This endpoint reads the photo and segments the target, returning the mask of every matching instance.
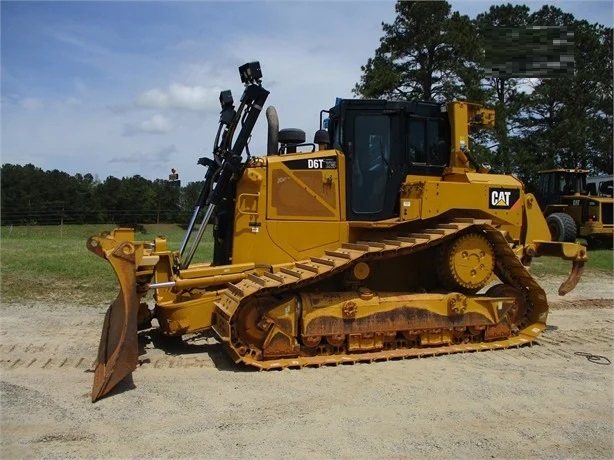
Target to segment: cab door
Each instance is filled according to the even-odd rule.
[[[403,165],[407,163],[404,154],[401,132],[401,111],[363,110],[347,110],[344,125],[344,148],[347,158],[346,178],[347,188],[347,220],[361,220],[372,221],[388,219],[398,215],[398,202],[399,190],[405,174]]]

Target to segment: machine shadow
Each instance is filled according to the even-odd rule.
[[[257,370],[243,364],[235,363],[224,350],[222,344],[218,342],[207,341],[208,336],[197,334],[193,334],[185,339],[181,337],[171,337],[163,335],[159,329],[149,329],[151,330],[140,331],[138,335],[139,353],[139,362],[149,362],[147,355],[146,345],[152,344],[155,348],[163,351],[166,355],[177,356],[183,355],[204,354],[208,355],[211,359],[215,367],[219,371],[246,372],[253,372]]]
[[[112,398],[113,396],[121,394],[137,388],[133,381],[133,377],[132,372],[125,377],[107,393],[105,395],[98,399],[98,402],[108,398]]]

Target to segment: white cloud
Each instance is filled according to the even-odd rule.
[[[166,116],[159,114],[157,114],[148,120],[143,121],[139,123],[129,123],[124,126],[123,136],[129,136],[146,133],[157,134],[162,134],[170,132],[174,129],[172,123]]]
[[[177,83],[172,83],[165,91],[157,88],[146,91],[137,96],[135,103],[136,106],[142,108],[165,109],[174,109],[196,111],[206,111],[217,110],[219,104],[218,99],[220,88],[216,87],[209,88],[200,86],[190,86]]]
[[[43,106],[43,102],[42,100],[38,98],[27,97],[20,100],[20,105],[24,108],[28,110],[38,110],[42,108]]]
[[[524,93],[528,95],[532,93],[539,84],[541,80],[537,78],[528,78],[526,79],[522,79],[519,81],[518,88],[518,92]]]
[[[122,157],[115,157],[109,160],[109,163],[136,163],[140,164],[149,163],[165,163],[169,162],[177,151],[176,145],[172,144],[150,152],[144,152],[138,151]]]
[[[11,103],[4,98],[2,114],[1,163],[21,164],[31,163],[45,170],[59,169],[70,174],[81,173],[91,173],[104,180],[107,176],[126,177],[138,174],[151,180],[166,177],[171,166],[178,166],[184,171],[194,171],[196,150],[193,146],[198,144],[201,126],[189,120],[182,122],[180,133],[167,133],[154,136],[121,136],[126,120],[118,116],[111,116],[104,106],[104,101],[85,101],[83,105],[64,105],[51,101],[45,101],[45,110],[32,111],[23,108],[19,100]]]
[[[82,102],[81,100],[75,97],[69,97],[63,101],[63,104],[67,106],[77,106],[81,104]]]

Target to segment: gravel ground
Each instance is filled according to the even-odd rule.
[[[93,405],[90,401],[93,364],[105,309],[101,307],[41,304],[3,305],[1,311],[0,348],[1,458],[113,457],[302,458],[614,458],[614,366],[595,364],[575,351],[611,357],[614,334],[613,277],[586,277],[577,289],[562,299],[555,294],[561,278],[540,278],[551,303],[549,326],[537,345],[518,349],[312,369],[257,372],[233,364],[216,343],[201,341],[184,348],[185,354],[147,344],[142,364],[115,393]]]

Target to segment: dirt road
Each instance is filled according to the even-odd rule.
[[[328,458],[527,458],[614,458],[614,365],[600,365],[574,353],[579,351],[611,358],[614,333],[614,287],[612,277],[588,277],[569,297],[561,298],[555,294],[560,279],[540,279],[552,304],[548,329],[537,345],[518,349],[314,369],[255,372],[233,365],[217,344],[201,340],[183,347],[190,353],[178,355],[171,346],[163,350],[147,343],[143,363],[133,375],[133,384],[124,385],[117,393],[93,405],[90,401],[92,369],[105,307],[40,304],[1,306],[0,352],[1,458],[81,457]]]

